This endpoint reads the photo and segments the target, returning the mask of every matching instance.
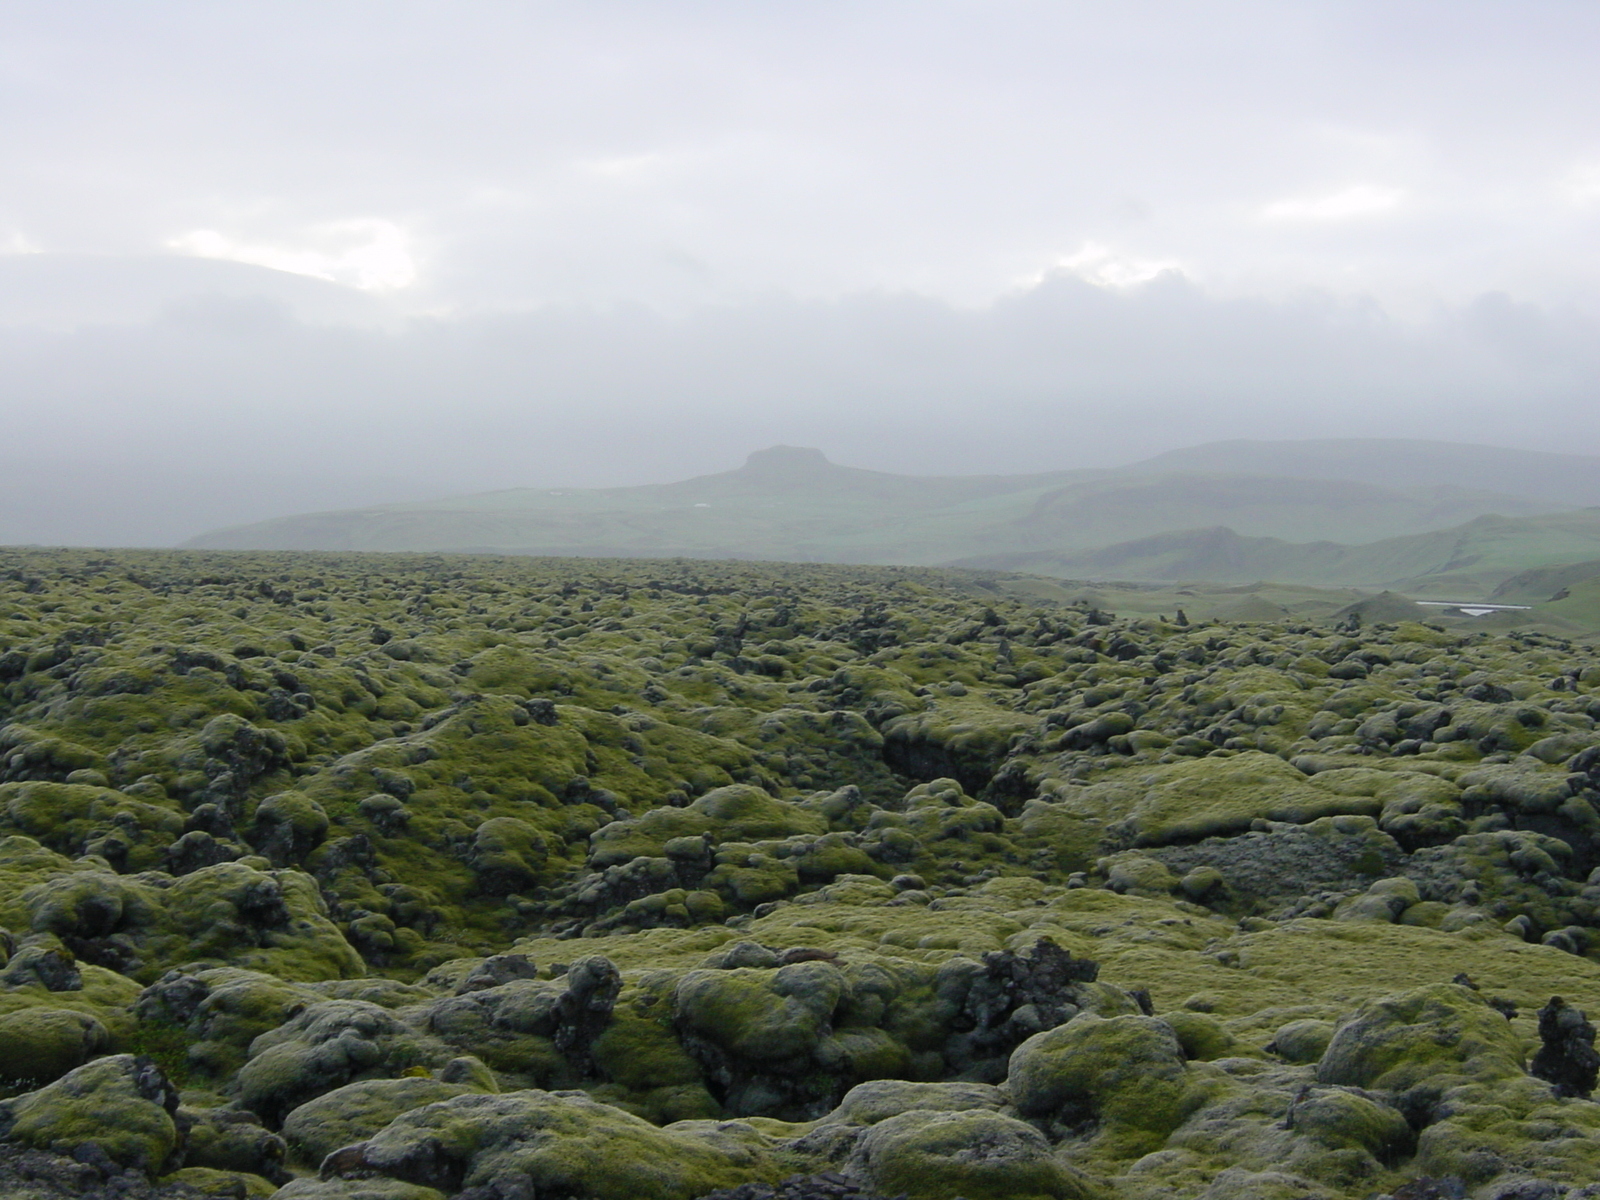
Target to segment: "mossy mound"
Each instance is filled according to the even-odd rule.
[[[179,1146],[179,1133],[173,1118],[178,1102],[177,1094],[152,1062],[129,1055],[103,1057],[78,1068],[43,1088],[0,1103],[0,1127],[8,1139],[40,1149],[69,1154],[87,1144],[94,1146],[113,1163],[158,1174]]]
[[[1403,1091],[1425,1080],[1440,1082],[1453,1075],[1477,1079],[1521,1077],[1525,1068],[1520,1042],[1503,1015],[1472,990],[1457,984],[1438,984],[1405,995],[1373,1001],[1336,1030],[1317,1067],[1319,1082]]]
[[[1345,814],[1375,816],[1382,806],[1369,796],[1320,787],[1283,759],[1256,750],[1223,759],[1204,758],[1120,776],[1084,789],[1069,800],[1073,807],[1110,827],[1114,835],[1136,846],[1154,846],[1246,832],[1258,821],[1306,823],[1321,817]]]
[[[398,1117],[368,1141],[337,1155],[324,1171],[356,1175],[376,1173],[450,1192],[499,1180],[527,1179],[534,1194],[579,1195],[602,1200],[689,1200],[716,1188],[742,1182],[761,1169],[770,1140],[754,1130],[700,1130],[697,1126],[661,1128],[580,1095],[527,1091],[502,1095],[466,1095],[423,1107]]]

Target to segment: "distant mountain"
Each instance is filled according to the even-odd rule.
[[[751,455],[743,468],[669,484],[607,489],[523,488],[433,501],[307,514],[212,531],[186,543],[196,548],[371,550],[443,550],[610,556],[654,555],[929,565],[981,557],[1025,556],[1042,565],[1062,555],[1198,527],[1225,527],[1238,536],[1291,542],[1364,543],[1451,527],[1490,512],[1513,518],[1550,512],[1551,502],[1513,492],[1468,488],[1458,480],[1478,478],[1487,448],[1404,442],[1422,448],[1433,465],[1460,449],[1466,455],[1456,480],[1401,486],[1338,478],[1303,478],[1268,470],[1251,474],[1175,470],[1173,454],[1126,468],[1010,476],[915,477],[839,466],[814,449],[778,446]],[[1299,561],[1306,552],[1256,548],[1253,559]],[[1511,455],[1518,479],[1526,454]]]
[[[525,488],[458,497],[441,501],[303,515],[216,531],[191,540],[189,547],[232,549],[445,550],[601,556],[676,556],[811,561],[933,563],[976,548],[974,533],[1001,518],[1024,515],[1042,495],[1087,473],[1077,472],[1011,476],[913,477],[839,466],[814,449],[780,446],[751,454],[742,468],[669,484],[609,489]]]
[[[1066,578],[1102,578],[1135,581],[1203,580],[1226,583],[1269,579],[1286,584],[1386,586],[1444,599],[1471,599],[1486,595],[1510,577],[1525,579],[1518,596],[1553,585],[1537,597],[1547,600],[1560,586],[1560,571],[1540,572],[1532,568],[1600,557],[1600,508],[1516,518],[1486,515],[1450,528],[1352,546],[1331,542],[1295,543],[1275,538],[1247,537],[1227,527],[1175,531],[1089,550],[986,554],[962,560],[959,565],[1036,573]],[[1600,571],[1579,569],[1576,578],[1588,578]]]
[[[1094,547],[1168,531],[1221,525],[1248,537],[1280,538],[1297,542],[1332,540],[1361,543],[1452,526],[1489,512],[1519,517],[1551,511],[1548,504],[1505,493],[1469,490],[1445,483],[1404,489],[1346,480],[1265,475],[1177,473],[1138,475],[1123,471],[1068,485],[1041,496],[1030,511],[1010,528],[996,527],[985,539],[1019,547],[1062,548]]]

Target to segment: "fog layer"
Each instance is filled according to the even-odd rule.
[[[170,544],[208,528],[289,513],[519,485],[609,486],[664,481],[735,467],[749,450],[779,442],[819,447],[843,464],[916,474],[1006,473],[1120,464],[1180,446],[1226,438],[1417,437],[1585,453],[1599,432],[1600,341],[1589,319],[1489,296],[1424,322],[1395,322],[1373,306],[1312,295],[1293,301],[1218,299],[1175,274],[1117,291],[1063,273],[975,310],[913,295],[870,294],[808,303],[779,297],[667,316],[641,306],[552,308],[530,313],[364,325],[316,323],[297,316],[290,301],[211,294],[174,302],[153,319],[53,330],[13,327],[0,333],[0,375],[9,403],[0,540],[80,544]]]

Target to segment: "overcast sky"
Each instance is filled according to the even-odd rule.
[[[1600,7],[1589,0],[1124,3],[1006,0],[439,2],[3,2],[0,40],[0,539],[118,542],[172,540],[226,522],[313,508],[518,484],[621,484],[721,469],[775,440],[820,445],[838,462],[917,472],[1016,471],[1120,462],[1209,438],[1395,433],[1593,453],[1600,418]]]

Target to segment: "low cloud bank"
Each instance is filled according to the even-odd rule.
[[[1593,320],[1492,295],[1421,322],[1397,322],[1375,307],[1310,295],[1287,301],[1221,299],[1170,273],[1128,290],[1105,289],[1064,273],[977,310],[910,295],[864,295],[820,303],[770,296],[669,317],[643,307],[553,308],[516,315],[339,323],[287,293],[266,296],[216,289],[166,299],[156,316],[45,328],[0,296],[0,375],[7,436],[0,457],[0,541],[111,545],[171,544],[209,527],[297,512],[525,485],[609,486],[668,480],[735,467],[751,449],[779,442],[822,447],[835,462],[905,473],[1006,473],[1124,463],[1183,445],[1230,438],[1417,437],[1583,453],[1600,433],[1600,341]]]

